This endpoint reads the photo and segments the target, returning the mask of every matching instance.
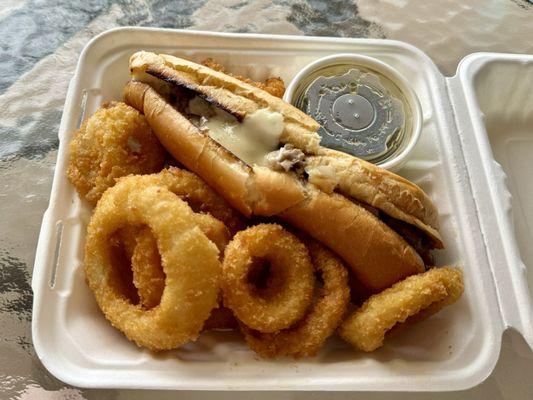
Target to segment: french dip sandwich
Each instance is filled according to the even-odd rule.
[[[307,233],[340,255],[365,287],[372,292],[377,292],[410,275],[424,271],[424,266],[431,263],[430,249],[444,247],[438,229],[438,215],[434,204],[418,186],[390,172],[347,154],[321,147],[318,123],[298,109],[258,88],[228,75],[180,58],[139,51],[130,58],[132,80],[125,86],[125,101],[143,113],[160,141],[170,154],[186,167],[197,174],[245,216],[276,216]]]

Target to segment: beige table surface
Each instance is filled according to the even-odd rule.
[[[203,0],[124,0],[120,1],[92,0],[0,0],[0,316],[0,399],[205,399],[271,399],[423,399],[533,399],[533,353],[512,346],[509,332],[504,335],[500,359],[493,374],[480,386],[465,392],[437,394],[367,393],[253,393],[165,392],[116,390],[84,390],[70,387],[55,379],[42,367],[33,350],[30,330],[32,299],[30,283],[41,219],[48,202],[58,143],[57,134],[67,87],[81,50],[91,37],[112,27],[129,25],[195,29],[232,32],[248,32],[330,36],[388,38],[406,41],[422,49],[432,58],[444,74],[452,76],[460,59],[470,53],[480,51],[512,52],[533,54],[533,4],[526,0],[466,0],[462,1],[392,0],[327,1]]]

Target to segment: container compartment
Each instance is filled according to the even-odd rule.
[[[37,352],[46,367],[57,377],[76,386],[178,389],[269,390],[390,390],[425,391],[458,390],[476,385],[490,373],[498,357],[503,323],[470,185],[445,86],[445,81],[429,58],[415,48],[402,43],[382,40],[311,38],[259,35],[237,35],[151,29],[130,28],[110,31],[93,40],[83,52],[68,95],[59,135],[60,144],[50,206],[43,222],[33,279],[34,299],[33,337]],[[285,359],[271,361],[259,360],[246,346],[238,334],[210,333],[202,335],[199,341],[175,351],[157,354],[138,348],[110,326],[98,309],[92,294],[84,282],[83,267],[83,240],[90,209],[80,201],[64,174],[68,153],[68,142],[78,123],[82,101],[86,93],[86,116],[91,115],[104,100],[120,99],[123,86],[128,78],[128,60],[131,54],[140,49],[165,52],[199,61],[206,57],[213,57],[233,71],[257,79],[279,74],[287,83],[307,63],[329,54],[352,52],[375,57],[391,65],[407,78],[420,99],[423,115],[422,134],[412,156],[400,173],[421,186],[438,205],[442,232],[447,248],[437,253],[437,265],[460,265],[465,272],[466,290],[460,301],[432,318],[413,327],[375,353],[365,354],[353,351],[343,342],[334,338],[330,340],[316,358],[299,360]],[[49,278],[53,265],[54,231],[57,220],[67,221],[58,267],[57,288],[48,287]]]

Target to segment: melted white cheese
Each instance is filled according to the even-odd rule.
[[[280,138],[284,128],[283,118],[282,114],[264,109],[258,110],[251,114],[247,115],[240,124],[234,116],[218,108],[212,108],[215,114],[207,117],[204,109],[200,121],[200,128],[207,129],[209,136],[237,157],[249,165],[266,165],[266,155],[278,147]],[[190,110],[200,110],[199,104],[190,102],[189,105]]]

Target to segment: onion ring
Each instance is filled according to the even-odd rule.
[[[138,229],[134,227],[126,227],[121,230],[120,238],[125,241],[131,241],[125,237],[134,236],[135,244],[132,250],[128,251],[132,273],[133,283],[138,292],[139,299],[142,305],[148,309],[152,308],[159,304],[165,283],[165,277],[161,264],[161,260],[154,235],[148,228]],[[223,223],[211,216],[206,214],[196,214],[195,212],[194,217],[195,222],[202,231],[217,247],[222,255],[226,245],[229,241],[229,234],[227,229]]]
[[[133,275],[132,279],[134,285],[137,290],[140,302],[144,308],[149,309],[155,307],[160,303],[165,284],[165,275],[161,263],[161,257],[159,253],[156,240],[150,229],[146,228],[140,230],[139,234],[135,237],[135,246],[131,258],[131,267]]]
[[[322,277],[323,285],[315,303],[302,320],[298,321],[295,325],[287,329],[272,333],[260,333],[241,324],[241,329],[248,345],[252,350],[263,357],[270,358],[280,356],[292,356],[296,358],[307,356],[314,356],[327,338],[334,332],[344,316],[350,299],[350,290],[348,284],[348,272],[341,261],[330,251],[316,242],[311,242],[308,247],[315,270]]]
[[[288,327],[303,317],[312,300],[314,284],[313,268],[306,247],[292,234],[275,224],[260,224],[237,233],[226,249],[223,263],[222,290],[224,305],[231,309],[238,320],[253,329],[263,332],[274,332]],[[265,283],[266,288],[262,289],[250,281],[253,270],[259,260],[265,260],[270,263],[268,277],[263,276],[255,277]]]
[[[224,224],[212,216],[217,216],[224,220],[234,229],[241,229],[245,223],[244,219],[198,177],[192,173],[171,166],[157,174],[138,177],[141,182],[148,184],[155,184],[164,186],[189,204],[194,209],[204,212],[208,212],[213,215],[196,213],[194,217],[196,223],[208,238],[215,243],[222,254],[230,238],[230,234]],[[120,236],[131,262],[131,267],[133,271],[133,282],[138,291],[140,302],[147,309],[153,308],[159,303],[164,286],[165,277],[161,267],[161,262],[155,239],[149,229],[140,229],[136,227],[126,227],[120,231]]]
[[[217,248],[196,225],[194,214],[188,205],[163,186],[147,184],[141,177],[131,176],[120,180],[115,186],[107,190],[98,203],[88,227],[86,240],[84,265],[87,283],[94,294],[99,307],[111,324],[140,346],[155,350],[173,349],[197,337],[204,323],[217,303],[221,269]],[[162,265],[166,277],[165,285],[159,306],[147,311],[140,304],[135,305],[120,291],[121,277],[113,266],[111,257],[112,237],[116,231],[126,225],[147,225],[154,234],[161,255]]]
[[[453,303],[460,297],[464,289],[461,269],[449,267],[433,268],[423,273],[411,276],[383,291],[370,297],[364,304],[344,321],[339,329],[340,336],[355,347],[363,351],[370,352],[375,350],[383,345],[387,333],[406,322],[424,319],[437,312],[444,307]]]
[[[132,107],[120,102],[104,103],[90,118],[86,120],[75,134],[70,144],[70,154],[67,175],[68,179],[76,188],[80,196],[94,206],[106,189],[113,186],[117,178],[132,174],[140,174],[153,173],[161,170],[164,164],[166,153],[156,137],[152,132],[144,116]]]
[[[246,219],[234,209],[199,177],[193,173],[185,170],[174,167],[169,167],[158,174],[163,183],[168,186],[171,191],[187,202],[192,209],[198,213],[206,213],[211,215],[224,223],[232,235],[246,227],[247,223]]]

